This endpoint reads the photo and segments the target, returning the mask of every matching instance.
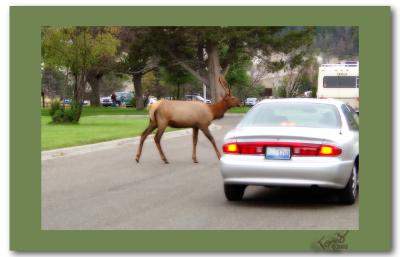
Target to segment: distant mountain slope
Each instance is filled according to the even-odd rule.
[[[359,32],[358,27],[316,27],[316,34],[314,42],[314,45],[317,51],[318,51],[324,56],[328,58],[335,57],[339,59],[354,59],[358,60],[359,52]]]

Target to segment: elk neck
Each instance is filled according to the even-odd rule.
[[[213,119],[219,119],[223,118],[224,114],[227,110],[228,109],[228,105],[225,100],[221,100],[214,104],[210,104],[209,107],[213,116]]]

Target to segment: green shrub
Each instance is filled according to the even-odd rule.
[[[49,113],[52,118],[52,122],[55,123],[74,123],[78,122],[80,117],[81,111],[81,107],[80,105],[72,102],[69,108],[65,108],[65,107],[61,105],[59,101],[55,101],[51,103],[51,107],[50,108]]]
[[[75,101],[72,101],[71,104],[71,112],[69,114],[70,119],[74,122],[78,122],[80,118],[82,110],[82,105],[79,105],[81,104]]]
[[[59,101],[55,100],[56,101],[52,101],[51,103],[49,112],[50,116],[53,116],[57,110],[60,110],[62,108]]]
[[[282,98],[286,98],[287,96],[286,86],[282,85],[278,87],[278,97]]]
[[[64,111],[61,109],[57,109],[59,110],[55,110],[54,114],[52,115],[52,119],[54,123],[63,123],[64,121]]]
[[[311,97],[316,98],[317,94],[317,88],[318,87],[314,86],[311,88],[312,94],[311,92]]]
[[[64,122],[73,122],[74,120],[75,115],[75,111],[71,108],[72,109],[65,109],[64,112]]]

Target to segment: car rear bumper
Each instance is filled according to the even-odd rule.
[[[261,185],[274,186],[316,186],[328,188],[344,188],[350,176],[353,165],[353,161],[344,161],[339,158],[333,157],[294,157],[290,160],[266,160],[263,155],[242,155],[226,154],[221,159],[221,171],[224,183],[229,184]]]

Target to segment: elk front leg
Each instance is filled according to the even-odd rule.
[[[155,124],[150,121],[150,123],[146,129],[142,132],[140,142],[137,153],[136,157],[136,161],[137,163],[139,162],[142,151],[143,145],[145,140],[150,133],[157,127],[156,124]]]
[[[194,163],[198,163],[196,156],[196,149],[198,138],[198,130],[200,129],[196,128],[193,128],[193,146],[192,159]]]
[[[205,128],[201,128],[201,129],[204,134],[209,140],[212,144],[219,160],[221,157],[221,155],[215,143],[215,141],[208,128],[209,127],[203,127]]]
[[[157,148],[160,154],[162,160],[167,164],[169,163],[165,156],[160,144],[161,138],[166,128],[166,126],[160,126],[158,129],[156,134],[154,138]]]

